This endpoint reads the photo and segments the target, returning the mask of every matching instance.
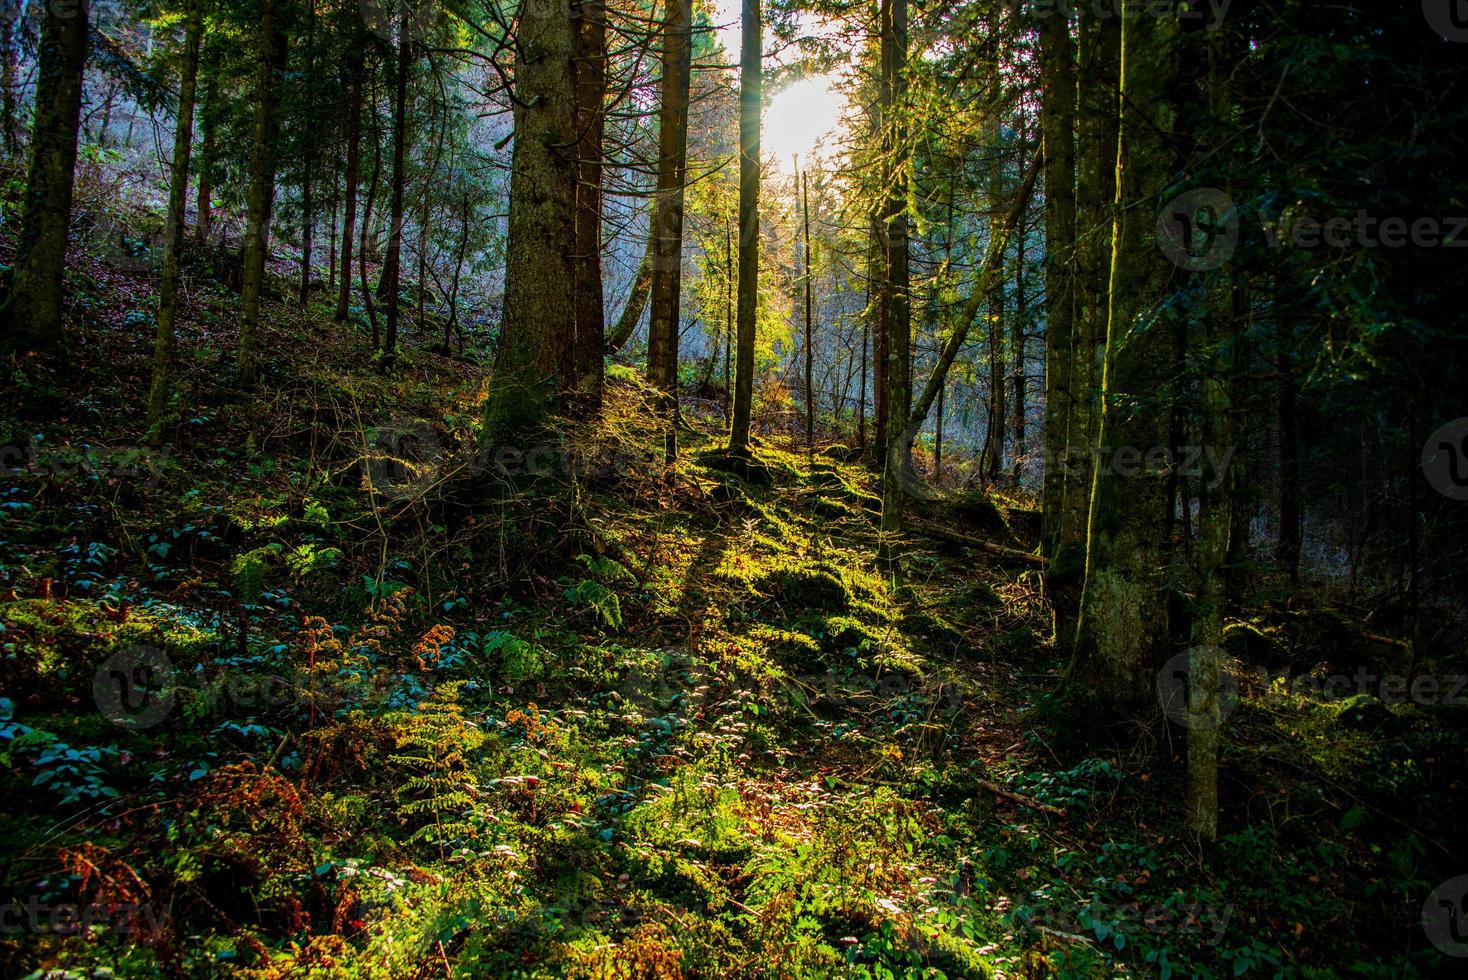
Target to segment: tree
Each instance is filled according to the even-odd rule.
[[[243,265],[242,311],[237,366],[240,381],[248,386],[258,379],[258,344],[261,299],[274,197],[275,159],[274,153],[278,68],[285,56],[285,38],[279,26],[279,0],[263,0],[256,44],[257,71],[252,125],[247,212]]]
[[[401,259],[405,217],[404,206],[406,171],[408,81],[412,66],[413,38],[407,8],[400,8],[396,66],[394,76],[393,128],[391,190],[388,241],[379,294],[386,297],[386,328],[382,356],[384,366],[390,365],[396,357],[398,331],[401,309]]]
[[[194,106],[204,24],[203,0],[187,0],[185,11],[185,40],[180,76],[179,95],[169,199],[164,234],[164,252],[159,290],[154,359],[148,407],[148,422],[151,438],[158,441],[170,392],[176,341],[175,333],[181,265],[180,252],[185,232],[184,227],[192,145]]]
[[[692,4],[687,0],[667,0],[665,7],[661,119],[659,137],[658,185],[654,217],[658,244],[651,286],[651,316],[648,334],[648,381],[661,392],[662,408],[667,425],[666,458],[670,463],[677,457],[676,431],[684,197],[687,163],[688,104],[691,69]]]
[[[62,288],[70,226],[82,91],[82,78],[88,50],[89,4],[80,0],[74,5],[45,3],[41,30],[31,154],[16,254],[8,294],[0,308],[0,350],[41,349],[55,352],[64,346]]]
[[[1164,661],[1169,641],[1166,587],[1170,554],[1165,534],[1170,466],[1156,463],[1156,454],[1170,446],[1171,314],[1163,301],[1172,266],[1153,240],[1157,204],[1173,179],[1177,19],[1138,11],[1139,0],[1124,0],[1121,43],[1121,111],[1119,126],[1116,199],[1099,439],[1104,455],[1093,471],[1086,566],[1078,628],[1067,682],[1077,694],[1096,697],[1103,708],[1120,711],[1137,707],[1151,695],[1155,669]]]
[[[578,178],[576,183],[574,277],[575,307],[575,338],[569,347],[572,364],[566,369],[577,408],[588,413],[601,409],[606,347],[602,267],[603,150],[607,85],[606,0],[577,0],[573,7],[573,89],[576,106],[576,117]]]
[[[486,402],[486,434],[491,439],[538,427],[558,405],[565,389],[560,349],[574,338],[575,301],[568,284],[574,282],[574,205],[577,174],[574,92],[572,88],[572,33],[568,6],[551,0],[525,0],[516,45],[514,107],[515,137],[511,167],[508,241],[503,314],[498,352]]]
[[[1055,10],[1039,19],[1042,80],[1041,118],[1044,159],[1046,257],[1045,261],[1046,321],[1044,468],[1042,494],[1042,546],[1045,554],[1053,559],[1059,546],[1059,528],[1065,477],[1061,458],[1065,450],[1073,396],[1070,370],[1076,353],[1073,339],[1076,227],[1074,140],[1076,108],[1076,82],[1074,54],[1069,21]]]
[[[740,108],[739,273],[737,301],[737,335],[735,365],[735,385],[729,447],[731,453],[749,454],[758,291],[759,248],[760,140],[762,97],[762,28],[760,0],[743,0],[740,87]]]
[[[366,34],[359,30],[347,53],[346,158],[344,170],[344,192],[342,242],[340,253],[341,270],[335,320],[344,323],[349,315],[352,277],[353,241],[356,231],[361,148]]]
[[[911,339],[907,210],[907,186],[909,166],[906,119],[908,20],[907,0],[884,0],[881,9],[881,57],[883,117],[882,150],[889,169],[886,174],[887,198],[883,214],[884,276],[882,300],[890,308],[887,381],[888,432],[884,465],[881,529],[885,537],[901,529],[904,489],[903,484],[911,465],[911,444],[916,431],[893,433],[891,422],[908,419],[911,402]]]

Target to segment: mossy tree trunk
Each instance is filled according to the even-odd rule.
[[[604,386],[604,359],[606,347],[602,265],[603,151],[607,86],[607,39],[605,0],[578,0],[573,6],[573,84],[576,106],[576,128],[579,138],[575,214],[575,338],[571,348],[570,374],[576,407],[587,415],[600,410]]]
[[[649,216],[649,226],[645,251],[626,303],[606,341],[606,354],[613,355],[622,349],[633,334],[647,307],[650,294],[657,247],[657,226],[655,216]]]
[[[0,351],[29,349],[57,351],[64,347],[63,280],[69,234],[82,95],[82,77],[87,55],[89,3],[79,2],[75,4],[43,3],[30,160],[16,253],[8,293],[0,310]]]
[[[1086,570],[1069,684],[1076,693],[1095,698],[1101,708],[1118,714],[1139,709],[1154,693],[1155,673],[1166,658],[1169,642],[1167,593],[1171,555],[1165,533],[1170,466],[1160,460],[1169,445],[1172,330],[1164,297],[1174,269],[1154,240],[1161,198],[1174,179],[1175,85],[1178,25],[1176,17],[1157,17],[1138,9],[1141,0],[1125,0],[1122,20],[1121,103],[1117,157],[1117,186],[1099,440],[1103,453],[1092,482]]]
[[[757,314],[760,235],[759,212],[760,180],[760,148],[762,101],[762,21],[760,0],[743,0],[742,21],[740,115],[739,266],[735,384],[729,447],[732,453],[747,453],[749,449]]]
[[[1043,433],[1044,467],[1042,490],[1042,546],[1045,554],[1053,559],[1058,547],[1065,471],[1059,460],[1065,449],[1072,401],[1071,366],[1075,353],[1073,340],[1076,227],[1075,157],[1076,87],[1075,54],[1068,19],[1053,13],[1039,18],[1042,82],[1041,115],[1044,161],[1046,250],[1045,265],[1046,312],[1045,399],[1046,420]]]
[[[884,100],[883,141],[884,158],[889,161],[888,192],[883,224],[886,279],[884,285],[890,310],[887,379],[888,432],[883,477],[881,530],[885,538],[884,547],[891,548],[890,536],[901,530],[905,487],[911,465],[911,445],[917,429],[892,430],[909,417],[912,399],[909,259],[907,214],[908,148],[906,117],[908,21],[907,0],[886,0],[882,7],[881,62]]]
[[[1070,397],[1063,441],[1054,465],[1063,475],[1056,543],[1047,574],[1047,589],[1054,607],[1056,639],[1065,649],[1074,643],[1084,569],[1101,371],[1108,317],[1119,107],[1120,26],[1115,19],[1082,15],[1077,56],[1078,92],[1074,312],[1071,342],[1073,354],[1068,373]]]
[[[667,428],[666,459],[671,463],[677,456],[676,430],[684,196],[687,154],[687,127],[691,61],[692,4],[687,0],[666,0],[663,30],[663,63],[657,197],[654,212],[658,244],[652,277],[651,312],[648,335],[648,381],[661,392],[661,408]]]
[[[541,426],[548,414],[559,408],[565,380],[560,375],[560,350],[573,342],[575,322],[574,277],[574,206],[577,177],[575,103],[572,82],[572,32],[568,5],[554,0],[528,0],[522,5],[515,71],[515,137],[512,161],[503,319],[495,367],[486,403],[486,435],[491,441]]]
[[[161,427],[169,401],[175,353],[179,284],[181,268],[180,253],[185,231],[185,214],[189,183],[195,98],[204,21],[203,0],[189,0],[185,13],[185,40],[181,70],[168,211],[166,219],[161,281],[159,286],[155,346],[148,409],[149,437],[156,443],[161,437]]]
[[[284,62],[285,41],[278,22],[280,10],[279,0],[263,0],[257,40],[257,77],[254,98],[243,266],[242,311],[237,366],[239,378],[243,384],[252,385],[259,379],[258,353],[261,297],[267,256],[274,195],[277,76],[279,65]]]

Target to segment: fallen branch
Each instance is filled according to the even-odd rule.
[[[979,779],[977,783],[979,787],[1012,802],[1044,812],[1063,816],[1066,812],[1060,808],[1023,796],[1005,788],[989,780]]]
[[[965,547],[977,549],[1005,559],[1043,567],[1047,564],[1047,559],[1041,555],[1001,545],[943,527],[917,518],[909,517],[906,522],[908,529],[945,541]]]

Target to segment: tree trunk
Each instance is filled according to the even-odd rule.
[[[314,141],[308,138],[304,141],[306,150],[302,164],[303,171],[302,184],[302,246],[301,277],[298,301],[299,308],[304,310],[308,302],[311,279],[314,224],[315,218],[313,196],[313,169],[316,153]],[[315,75],[315,0],[311,0],[307,7],[308,14],[307,47],[307,70],[308,78]]]
[[[375,76],[369,83],[372,129],[371,135],[373,163],[362,215],[360,235],[357,245],[358,281],[365,311],[370,322],[373,350],[379,349],[381,340],[375,302],[368,278],[368,261],[374,249],[369,247],[373,232],[373,214],[381,173],[381,137],[377,107]]]
[[[1168,543],[1162,533],[1166,518],[1168,469],[1147,457],[1169,443],[1169,407],[1160,396],[1170,385],[1171,334],[1163,301],[1172,268],[1152,240],[1156,202],[1174,178],[1173,131],[1176,115],[1172,100],[1177,64],[1177,20],[1149,16],[1136,8],[1143,0],[1126,0],[1122,26],[1122,80],[1117,172],[1118,180],[1109,312],[1102,385],[1101,447],[1120,447],[1096,468],[1091,496],[1086,570],[1074,654],[1068,678],[1073,693],[1097,699],[1102,707],[1119,713],[1138,708],[1152,695],[1155,673],[1166,657],[1169,643],[1167,588]],[[1130,446],[1139,451],[1140,460],[1130,456]]]
[[[16,42],[16,28],[23,5],[19,3],[12,13],[0,15],[0,143],[5,159],[10,160],[17,156],[20,150],[19,87],[19,46]]]
[[[812,264],[809,199],[809,175],[807,171],[802,182],[804,253],[805,274],[804,279],[804,374],[806,413],[806,437],[808,453],[813,452],[815,411],[813,373],[813,325]]]
[[[553,0],[527,0],[522,6],[515,72],[515,138],[512,161],[505,293],[500,341],[486,404],[486,437],[493,440],[539,427],[549,412],[558,408],[566,379],[559,377],[560,350],[574,341],[575,305],[573,291],[575,242],[574,217],[577,176],[575,106],[572,78],[573,41],[568,6]]]
[[[212,230],[212,187],[217,150],[217,122],[220,110],[218,102],[218,57],[212,54],[201,112],[202,141],[198,183],[198,194],[196,214],[196,237],[200,244],[207,244]]]
[[[661,409],[667,426],[666,457],[669,463],[676,458],[676,429],[684,193],[686,171],[688,98],[691,69],[691,3],[687,0],[666,0],[663,33],[662,105],[659,132],[659,177],[654,219],[657,227],[658,244],[652,282],[651,313],[648,335],[648,382],[662,393]]]
[[[757,313],[760,234],[759,204],[761,172],[760,148],[762,103],[762,21],[760,0],[742,0],[742,26],[740,104],[739,270],[735,388],[729,447],[731,452],[745,454],[749,452]]]
[[[65,346],[62,288],[69,234],[82,93],[82,79],[88,48],[88,8],[84,3],[74,7],[45,3],[40,42],[30,163],[15,260],[8,294],[0,311],[0,350],[36,349],[58,351]]]
[[[394,116],[389,235],[379,294],[386,293],[386,327],[382,362],[385,367],[390,366],[396,357],[397,338],[401,313],[401,274],[405,208],[408,80],[412,67],[412,40],[410,26],[403,20],[399,25],[398,54],[395,76]]]
[[[892,168],[888,180],[889,194],[884,212],[885,282],[891,312],[887,378],[888,435],[882,485],[883,504],[880,528],[884,538],[882,550],[889,559],[893,553],[891,536],[901,530],[905,481],[911,468],[911,446],[917,430],[910,426],[904,431],[894,431],[896,424],[909,417],[911,401],[911,342],[908,233],[906,209],[909,155],[906,120],[908,21],[907,0],[885,0],[882,9],[882,60],[883,90],[889,112],[883,119],[883,148]]]
[[[1278,377],[1279,523],[1275,557],[1278,566],[1293,580],[1297,579],[1302,546],[1302,505],[1299,476],[1299,447],[1297,393],[1298,383],[1294,376],[1291,355],[1292,338],[1288,326],[1277,322],[1276,337],[1276,369]]]
[[[573,86],[576,108],[578,175],[575,200],[575,332],[568,375],[576,409],[589,414],[598,412],[602,404],[606,347],[602,263],[603,152],[607,82],[606,0],[578,0],[573,5]]]
[[[1110,268],[1118,136],[1120,28],[1115,18],[1081,17],[1078,56],[1077,162],[1073,350],[1069,366],[1070,401],[1066,427],[1054,464],[1063,477],[1056,545],[1047,571],[1046,584],[1055,612],[1057,641],[1065,648],[1073,645],[1080,606],[1080,591],[1084,575],[1101,372],[1109,310]]]
[[[161,428],[169,399],[175,354],[175,325],[177,314],[180,273],[180,251],[183,239],[192,145],[194,107],[204,20],[202,0],[189,0],[185,15],[185,45],[180,81],[168,211],[166,219],[161,281],[159,287],[155,345],[148,409],[149,438],[155,445],[161,440]]]
[[[606,342],[606,355],[615,355],[632,336],[647,306],[650,295],[658,242],[657,219],[653,213],[649,218],[647,241],[644,254],[624,308]]]
[[[360,166],[365,56],[363,39],[359,37],[348,53],[348,96],[343,220],[341,238],[339,290],[335,318],[338,322],[345,322],[349,314],[352,277],[353,242],[356,232],[357,210],[357,195]]]
[[[1074,141],[1077,97],[1075,55],[1068,19],[1054,15],[1038,18],[1042,83],[1041,118],[1044,159],[1046,256],[1045,261],[1046,316],[1045,393],[1045,425],[1043,433],[1042,552],[1053,560],[1058,552],[1065,475],[1061,460],[1065,448],[1073,399],[1071,366],[1074,355],[1074,284],[1076,276],[1076,202]]]
[[[988,396],[988,424],[984,446],[984,466],[989,482],[998,482],[1004,453],[1006,416],[1003,350],[1003,325],[1005,310],[1005,289],[1002,275],[996,282],[990,296],[990,309],[987,327],[989,388]],[[989,181],[990,210],[996,209],[1003,196],[1004,186],[1002,162],[997,157],[997,149],[1001,140],[1001,124],[996,118],[994,129],[996,155]]]
[[[274,140],[277,66],[284,61],[284,38],[277,27],[278,0],[264,0],[258,38],[258,61],[247,201],[247,220],[243,260],[242,311],[237,365],[240,382],[252,386],[258,379],[258,339],[262,288],[269,244],[269,235],[274,192]]]

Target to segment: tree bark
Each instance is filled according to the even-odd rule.
[[[648,335],[648,382],[662,393],[661,406],[667,428],[665,456],[670,463],[677,457],[676,430],[684,194],[686,176],[688,99],[691,70],[691,3],[687,0],[666,0],[663,33],[662,101],[659,140],[659,177],[654,219],[657,229],[658,245],[652,280],[651,311]]]
[[[195,98],[204,20],[202,0],[188,0],[185,15],[185,39],[180,81],[168,210],[164,232],[164,250],[159,291],[155,344],[148,408],[149,439],[156,445],[161,440],[161,428],[170,396],[176,343],[175,333],[181,264],[180,251],[185,232],[185,214],[189,182]]]
[[[576,108],[578,178],[575,199],[575,333],[568,375],[576,409],[591,415],[600,410],[603,396],[606,345],[602,263],[603,153],[607,83],[607,36],[605,0],[577,0],[573,5],[573,86]]]
[[[218,95],[218,59],[216,55],[211,55],[201,114],[202,140],[198,182],[198,193],[196,213],[196,237],[200,244],[207,244],[212,230],[212,187],[217,150],[217,123],[219,114]]]
[[[757,315],[760,232],[759,205],[761,168],[760,151],[762,103],[762,21],[760,0],[742,0],[742,25],[740,111],[739,270],[735,386],[729,448],[732,453],[747,454],[749,450]]]
[[[390,366],[396,357],[397,339],[401,313],[401,273],[405,215],[408,80],[412,67],[412,39],[409,24],[400,21],[395,76],[395,84],[389,237],[378,295],[386,294],[386,325],[382,362],[385,367]]]
[[[894,433],[892,423],[908,418],[912,398],[910,297],[907,201],[909,154],[906,119],[908,23],[907,0],[885,0],[882,6],[882,86],[886,108],[883,121],[883,151],[891,166],[887,183],[889,194],[883,214],[885,293],[890,314],[887,379],[888,432],[882,485],[883,506],[881,524],[884,554],[892,557],[892,536],[901,530],[905,482],[911,469],[911,448],[917,429]]]
[[[264,0],[257,42],[258,58],[247,205],[247,220],[243,260],[242,311],[237,366],[239,378],[243,384],[252,385],[258,380],[258,341],[262,287],[269,245],[269,235],[274,193],[275,163],[274,157],[277,67],[284,61],[284,38],[277,25],[278,0]]]
[[[560,376],[560,348],[573,342],[575,326],[574,275],[574,207],[577,176],[575,102],[572,84],[572,33],[568,6],[555,0],[527,0],[522,6],[515,70],[515,136],[511,176],[505,295],[499,347],[486,405],[486,435],[492,440],[539,427],[549,413],[557,409],[567,380]]]
[[[1173,179],[1178,21],[1137,10],[1143,0],[1124,0],[1116,207],[1099,437],[1103,453],[1114,453],[1096,466],[1091,495],[1086,571],[1074,654],[1067,680],[1072,691],[1118,714],[1137,709],[1152,695],[1156,671],[1165,659],[1169,644],[1167,589],[1170,552],[1164,534],[1169,469],[1148,459],[1153,450],[1169,446],[1169,408],[1162,394],[1170,385],[1171,331],[1163,299],[1173,270],[1152,239],[1156,203]],[[1134,446],[1141,459],[1129,456]]]
[[[83,75],[88,46],[88,3],[80,2],[75,5],[45,4],[41,31],[30,163],[14,265],[8,294],[0,311],[0,351],[30,349],[60,351],[65,345],[62,290],[72,206]]]
[[[352,276],[353,243],[356,232],[357,210],[357,195],[360,172],[364,72],[365,64],[364,40],[360,36],[348,52],[348,94],[343,219],[341,238],[339,290],[335,318],[338,322],[345,322],[349,314]]]

